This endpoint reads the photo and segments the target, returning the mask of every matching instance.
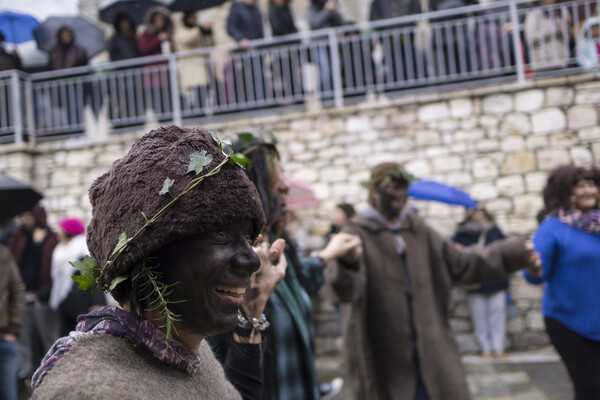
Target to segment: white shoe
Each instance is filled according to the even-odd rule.
[[[343,386],[343,379],[339,377],[338,377],[334,379],[328,384],[324,384],[329,386],[330,387],[328,392],[324,393],[321,398],[321,400],[332,400],[341,390]]]

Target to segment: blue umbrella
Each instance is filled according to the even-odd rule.
[[[456,205],[460,205],[469,208],[473,208],[477,207],[477,202],[473,199],[465,192],[455,187],[444,184],[436,181],[428,180],[420,180],[410,184],[408,194],[412,198],[423,200],[431,200]]]
[[[0,14],[0,31],[4,34],[6,43],[11,43],[18,44],[33,40],[33,30],[40,24],[33,16],[9,11],[2,11]]]

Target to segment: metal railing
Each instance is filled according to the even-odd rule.
[[[252,49],[244,52],[235,46],[207,48],[189,52],[147,57],[64,70],[31,74],[14,71],[0,73],[0,142],[37,141],[83,134],[94,135],[100,130],[117,132],[153,121],[183,123],[231,116],[232,112],[253,115],[262,112],[273,112],[276,107],[305,108],[309,102],[320,102],[322,107],[341,106],[348,102],[362,101],[370,95],[380,93],[392,95],[421,90],[437,90],[502,80],[523,81],[532,77],[581,72],[577,56],[598,8],[598,0],[580,0],[541,7],[530,7],[527,0],[497,1],[485,6],[471,6],[331,29],[253,41]]]

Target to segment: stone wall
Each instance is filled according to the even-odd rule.
[[[435,179],[463,188],[495,214],[499,225],[506,234],[529,236],[537,226],[535,216],[542,206],[540,194],[548,171],[557,165],[570,162],[580,165],[589,165],[600,162],[600,128],[598,124],[598,106],[600,102],[600,84],[592,76],[582,75],[529,82],[524,85],[511,84],[445,93],[426,94],[379,99],[338,109],[315,110],[212,123],[208,127],[232,138],[236,132],[262,128],[275,131],[287,174],[311,183],[321,204],[318,208],[299,210],[302,248],[309,250],[321,246],[323,234],[328,230],[330,213],[337,202],[344,201],[363,207],[366,197],[360,183],[368,178],[368,168],[383,161],[400,161],[416,176]],[[44,202],[50,212],[49,222],[55,226],[60,216],[73,215],[89,220],[90,207],[86,191],[96,177],[108,169],[114,160],[122,156],[142,131],[96,139],[85,138],[39,144],[34,147],[6,145],[0,147],[0,171],[33,184],[46,195]],[[539,310],[541,289],[527,285],[517,273],[510,284],[516,314],[509,321],[509,343],[514,348],[547,343]],[[443,234],[450,235],[463,214],[462,208],[431,202],[413,201],[413,206]],[[476,349],[463,292],[456,290],[452,326],[463,352]],[[322,300],[319,304],[326,311],[331,309],[328,302]]]

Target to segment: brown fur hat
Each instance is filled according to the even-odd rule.
[[[130,238],[146,223],[142,211],[149,219],[174,198],[169,193],[160,197],[159,193],[167,177],[175,181],[171,189],[174,196],[182,192],[191,180],[200,176],[194,172],[186,173],[192,152],[204,150],[215,158],[201,173],[206,173],[216,167],[225,157],[210,134],[202,128],[180,128],[176,126],[168,126],[149,132],[134,143],[126,156],[115,162],[110,170],[95,180],[90,189],[89,195],[92,206],[92,219],[88,228],[87,243],[91,254],[102,268],[118,242],[118,235],[125,231]],[[127,274],[132,266],[139,262],[146,256],[173,242],[226,226],[237,220],[247,218],[252,221],[254,238],[258,235],[266,222],[257,191],[240,166],[225,164],[219,173],[206,179],[183,197],[152,225],[133,241],[129,247],[118,259],[106,277],[108,283],[116,276]]]

